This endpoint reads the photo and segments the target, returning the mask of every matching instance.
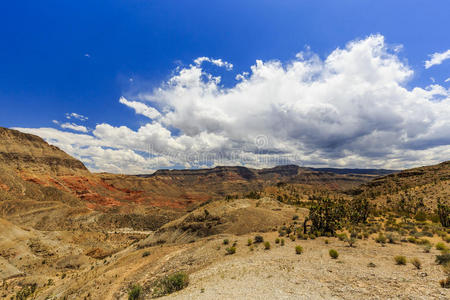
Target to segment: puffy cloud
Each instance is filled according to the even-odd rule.
[[[431,55],[429,60],[425,61],[425,68],[427,69],[435,65],[439,65],[440,64],[445,60],[450,59],[450,49],[446,51],[441,53],[437,52]]]
[[[220,67],[224,67],[228,70],[232,70],[233,68],[233,64],[230,63],[221,59],[213,59],[206,57],[200,57],[196,59],[195,58],[194,63],[198,66],[202,66],[200,65],[204,62],[208,62],[212,64]]]
[[[80,114],[74,113],[66,113],[66,119],[77,119],[81,121],[85,121],[88,120],[88,117],[86,117]]]
[[[85,126],[74,124],[76,123],[64,123],[60,124],[60,127],[64,129],[70,129],[75,131],[84,132],[88,132],[88,130]]]
[[[151,119],[159,118],[160,114],[155,108],[148,106],[145,104],[141,102],[133,101],[129,101],[124,97],[120,97],[119,102],[129,107],[134,109],[137,114],[141,114]]]
[[[125,126],[114,127],[108,124],[98,124],[91,134],[75,134],[47,128],[21,130],[37,134],[86,162],[91,169],[131,173],[143,173],[165,166],[201,167],[215,165],[244,165],[252,167],[262,167],[291,163],[315,166],[404,168],[435,163],[450,158],[450,91],[436,84],[425,87],[408,88],[406,84],[413,74],[413,70],[399,58],[399,47],[389,47],[381,35],[373,35],[361,40],[352,41],[343,48],[336,49],[323,60],[310,51],[299,53],[291,62],[269,61],[256,61],[249,71],[238,76],[236,84],[230,87],[223,87],[220,78],[206,72],[200,65],[205,61],[221,64],[226,62],[204,58],[195,60],[193,65],[180,69],[166,82],[150,93],[137,95],[135,102],[122,98],[118,101],[153,120],[135,131]]]

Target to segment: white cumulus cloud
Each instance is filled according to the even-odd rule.
[[[76,131],[88,133],[88,129],[84,126],[75,124],[76,123],[63,123],[59,125],[61,126],[60,127],[64,129],[70,129]]]
[[[228,70],[232,70],[233,68],[233,64],[230,63],[221,59],[214,59],[206,57],[200,57],[196,59],[195,58],[194,63],[198,66],[202,66],[200,65],[204,62],[208,62],[212,64],[220,67],[224,67]]]
[[[206,72],[202,67],[202,63],[210,58],[199,58],[191,65],[180,69],[166,82],[149,93],[140,93],[133,102],[122,97],[119,101],[152,120],[135,131],[124,125],[99,124],[90,134],[76,134],[49,128],[17,128],[23,131],[37,134],[71,154],[81,159],[93,170],[129,173],[144,173],[165,166],[201,167],[215,165],[244,165],[254,167],[263,167],[289,163],[317,166],[403,168],[440,162],[450,157],[450,91],[438,84],[410,88],[406,85],[414,72],[399,56],[398,46],[392,47],[386,44],[383,35],[373,35],[363,39],[349,42],[345,47],[336,49],[323,59],[311,52],[300,53],[288,62],[257,60],[248,72],[241,74],[234,85],[224,88],[220,78]]]
[[[66,119],[77,119],[81,121],[84,121],[88,120],[88,117],[86,117],[80,114],[74,113],[66,113]]]
[[[135,110],[136,113],[139,114],[143,115],[151,119],[159,118],[160,114],[155,108],[148,106],[145,104],[141,102],[133,101],[129,101],[124,97],[120,97],[119,102]]]
[[[450,49],[446,51],[441,53],[437,52],[431,55],[429,60],[425,61],[425,68],[427,69],[435,65],[439,65],[440,64],[444,61],[448,59],[450,59]]]

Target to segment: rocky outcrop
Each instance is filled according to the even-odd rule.
[[[34,174],[59,175],[87,175],[89,172],[82,162],[70,156],[58,148],[47,143],[41,138],[37,136],[23,133],[19,131],[0,127],[0,164],[6,165],[16,170]]]

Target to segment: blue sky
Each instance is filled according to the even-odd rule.
[[[184,123],[178,123],[165,115],[161,122],[150,118],[120,102],[120,97],[139,102],[159,110],[179,110],[169,96],[163,104],[154,89],[169,89],[163,85],[200,56],[233,63],[231,72],[210,63],[203,63],[201,67],[205,74],[220,75],[222,92],[235,87],[237,74],[248,73],[257,60],[267,62],[275,60],[288,64],[302,51],[323,61],[338,48],[343,50],[350,41],[363,40],[372,35],[383,36],[383,48],[393,49],[401,45],[401,51],[395,50],[395,59],[412,71],[407,80],[398,79],[398,84],[411,92],[415,87],[425,89],[434,83],[448,92],[450,72],[450,60],[444,60],[427,69],[423,66],[433,53],[445,53],[450,47],[450,3],[446,1],[240,1],[98,1],[85,1],[3,1],[0,13],[0,106],[0,126],[29,129],[83,160],[93,170],[134,172],[145,171],[116,165],[109,167],[101,163],[91,154],[83,155],[77,150],[92,146],[115,150],[128,150],[139,156],[143,148],[130,145],[117,148],[105,142],[95,144],[65,141],[55,138],[55,133],[38,129],[54,128],[62,132],[81,133],[60,125],[68,122],[88,129],[85,134],[101,141],[99,123],[118,129],[123,126],[135,133],[147,124],[159,124],[175,138],[185,135],[190,137],[213,133],[239,148],[243,147],[240,139],[221,124],[212,129],[202,123],[193,129]],[[355,164],[373,167],[394,167],[411,166],[406,161],[416,157],[389,157],[389,162],[369,163],[375,155],[378,160],[391,154],[386,150],[343,148],[342,144],[351,137],[337,137],[326,133],[328,143],[318,143],[301,135],[290,133],[281,143],[293,139],[302,143],[267,147],[266,152],[286,153],[309,157],[303,163],[318,165],[353,166],[349,161],[337,161],[357,154]],[[445,136],[436,136],[445,129],[433,127],[421,141],[406,139],[399,149],[423,150],[447,146]],[[250,139],[259,131],[271,143],[275,140],[264,126],[249,133]],[[65,118],[68,113],[75,113],[88,117],[85,121]],[[425,163],[449,158],[428,153]],[[439,91],[431,101],[447,101],[445,92]],[[164,160],[158,167],[180,166],[180,162]],[[211,111],[232,116],[232,112],[221,107]],[[175,149],[186,149],[190,143],[179,141]],[[315,158],[308,156],[318,148],[323,152]],[[212,152],[224,151],[224,145],[214,149],[208,141]],[[446,117],[435,117],[436,123],[446,123]],[[356,138],[361,138],[365,133],[358,133]],[[412,120],[403,122],[408,127]]]

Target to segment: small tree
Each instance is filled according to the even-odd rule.
[[[369,215],[370,209],[370,205],[367,199],[359,197],[355,197],[350,201],[349,206],[349,214],[348,212],[350,222],[354,224],[362,223],[366,223]]]
[[[327,197],[320,197],[317,201],[311,208],[309,214],[309,219],[312,223],[311,228],[311,232],[318,232],[322,234],[328,233],[333,234],[341,227],[341,223],[345,216],[345,207],[342,200],[335,201]]]

